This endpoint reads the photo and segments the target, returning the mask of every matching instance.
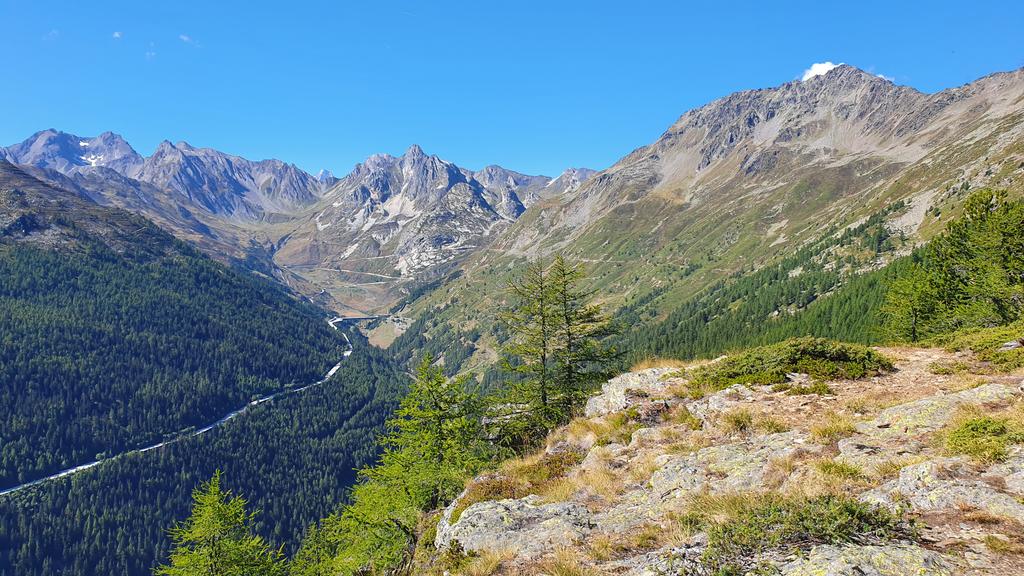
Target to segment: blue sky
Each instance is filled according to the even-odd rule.
[[[965,83],[989,73],[1024,67],[1024,2],[775,2],[587,2],[407,1],[385,2],[88,1],[0,0],[0,36],[3,40],[4,85],[0,89],[0,144],[12,144],[39,130],[51,127],[90,137],[107,129],[123,134],[142,154],[149,154],[161,140],[186,141],[255,159],[278,157],[311,171],[326,167],[342,175],[372,152],[400,153],[412,143],[470,169],[496,163],[522,172],[555,175],[567,166],[606,167],[631,150],[652,141],[684,111],[737,90],[771,86],[795,79],[814,62],[846,62],[928,92]]]

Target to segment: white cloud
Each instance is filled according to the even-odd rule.
[[[895,83],[895,78],[893,77],[882,74],[877,74],[877,78],[878,77],[884,80]]]
[[[189,35],[185,34],[180,34],[178,38],[183,42],[189,44],[195,43],[194,42],[194,40]]]
[[[806,81],[813,77],[825,74],[842,64],[835,64],[830,61],[812,64],[808,69],[804,71],[802,76],[801,81]]]
[[[60,35],[60,31],[57,29],[51,29],[48,33],[43,36],[43,40],[52,41],[58,39]]]
[[[146,59],[151,60],[155,58],[157,54],[154,50],[149,50],[144,53]]]
[[[115,31],[114,33],[113,31],[112,38],[115,39],[120,39],[123,37],[123,33],[119,31]]]

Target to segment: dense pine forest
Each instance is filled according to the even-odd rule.
[[[329,383],[257,405],[227,425],[156,450],[113,456],[211,422],[249,402],[255,395],[319,381],[350,347],[343,333],[328,326],[326,313],[288,294],[276,283],[214,261],[139,216],[95,204],[87,198],[46,184],[0,161],[0,489],[101,457],[110,458],[86,472],[0,496],[0,575],[147,575],[166,553],[165,527],[187,512],[191,487],[220,467],[266,511],[257,529],[292,551],[308,525],[343,501],[356,469],[376,457],[375,435],[401,392],[405,379],[388,357],[351,331],[352,352]]]
[[[328,384],[260,405],[222,428],[154,451],[115,459],[84,473],[0,498],[0,574],[52,576],[111,574],[146,576],[168,553],[167,527],[188,514],[191,489],[220,469],[232,488],[246,495],[254,509],[261,509],[255,529],[287,552],[294,551],[308,526],[344,500],[358,468],[372,461],[378,452],[373,439],[404,389],[406,378],[394,366],[385,353],[368,345],[355,331],[351,336],[355,350]]]
[[[324,314],[291,298],[267,282],[229,270],[184,248],[180,254],[139,261],[129,260],[99,246],[89,256],[18,246],[0,248],[0,379],[20,385],[0,388],[0,487],[6,487],[94,459],[98,453],[114,453],[158,441],[162,435],[211,422],[257,395],[289,385],[315,382],[340,358],[346,342],[325,323]]]

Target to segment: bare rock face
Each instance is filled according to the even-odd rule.
[[[282,249],[282,261],[291,265],[319,265],[349,272],[356,278],[370,274],[384,281],[415,277],[456,262],[486,245],[537,200],[553,181],[549,177],[524,175],[495,165],[473,172],[431,155],[414,145],[399,157],[382,154],[372,156],[331,187],[309,217],[309,222],[288,238]],[[316,246],[314,251],[303,246]]]
[[[213,214],[236,220],[259,220],[271,214],[288,214],[311,205],[320,197],[322,185],[318,179],[290,164],[277,160],[252,161],[207,148],[196,148],[184,142],[176,144],[164,141],[139,169],[135,178],[189,198]]]
[[[803,558],[799,558],[781,566],[781,573],[785,576],[902,576],[908,575],[929,576],[950,576],[961,573],[953,561],[939,553],[916,546],[829,546],[816,546]]]
[[[1011,493],[1024,497],[1024,447],[1018,446],[1010,449],[1006,461],[994,465],[987,470],[983,477],[993,479],[1000,479],[1006,490]]]
[[[122,137],[111,132],[106,132],[96,137],[83,137],[50,129],[39,132],[22,142],[7,148],[0,148],[0,158],[4,158],[13,163],[55,170],[67,176],[92,167],[105,167],[130,176],[136,173],[144,160]]]
[[[590,529],[589,513],[583,505],[576,503],[544,503],[535,495],[524,498],[475,503],[464,510],[455,524],[449,524],[452,507],[448,509],[438,526],[435,545],[442,550],[457,542],[468,552],[508,550],[524,558],[538,557],[548,550],[571,544],[584,536]]]
[[[623,410],[627,408],[630,404],[629,396],[638,394],[645,395],[658,395],[663,394],[669,385],[665,377],[678,370],[669,368],[653,368],[647,370],[625,373],[610,380],[603,385],[601,393],[588,400],[585,410],[585,415],[589,418]]]
[[[996,539],[1013,547],[1024,541],[1017,532],[1024,521],[1024,445],[1011,446],[1001,463],[984,464],[943,452],[942,433],[962,405],[999,414],[1023,400],[1022,390],[996,381],[965,390],[961,377],[933,375],[927,368],[934,360],[950,360],[955,355],[940,350],[900,351],[895,371],[867,380],[829,382],[830,395],[790,395],[767,386],[734,386],[693,401],[675,396],[668,389],[683,382],[655,369],[621,375],[607,382],[588,408],[587,422],[576,422],[553,434],[549,453],[570,449],[589,452],[575,467],[555,472],[540,485],[524,479],[536,495],[476,502],[451,521],[458,500],[448,508],[438,526],[435,545],[441,550],[458,541],[466,551],[508,553],[513,573],[538,574],[538,564],[557,551],[568,549],[593,573],[641,576],[714,573],[706,550],[725,545],[706,524],[693,524],[693,514],[728,519],[737,506],[750,506],[766,497],[789,499],[841,494],[916,517],[921,533],[878,538],[867,532],[848,540],[796,542],[747,553],[744,561],[771,566],[780,574],[792,576],[1002,575],[1019,573],[1019,557],[997,552],[991,545]],[[745,413],[746,426],[735,425],[738,415]],[[526,478],[543,477],[533,468]],[[886,400],[872,406],[876,394]],[[501,474],[514,474],[514,465]]]
[[[893,506],[899,501],[906,502],[916,511],[955,510],[961,507],[981,510],[997,516],[1012,518],[1019,522],[1024,522],[1024,503],[1020,502],[1021,495],[998,489],[972,472],[965,458],[937,458],[922,463],[905,467],[900,471],[898,478],[862,495],[862,500]]]

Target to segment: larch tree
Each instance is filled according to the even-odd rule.
[[[586,278],[582,265],[571,263],[559,254],[549,267],[538,261],[528,264],[524,271],[509,283],[510,304],[501,317],[511,337],[503,348],[505,369],[515,376],[510,393],[504,399],[504,414],[499,415],[504,437],[519,447],[528,445],[548,430],[565,423],[579,411],[593,387],[605,377],[615,356],[614,350],[604,345],[604,339],[616,332],[599,306],[592,302],[593,293],[580,287]]]
[[[245,499],[221,488],[221,474],[218,470],[211,479],[194,490],[192,515],[169,530],[174,545],[169,563],[155,569],[156,576],[283,576],[286,571],[283,555],[279,549],[274,549],[253,530],[254,514],[247,512]]]
[[[549,278],[552,289],[556,319],[555,380],[562,413],[569,418],[575,415],[595,386],[607,378],[609,366],[616,356],[615,350],[603,344],[604,339],[617,333],[609,318],[604,314],[600,306],[592,303],[594,291],[582,289],[580,285],[585,278],[585,271],[581,263],[569,263],[560,253],[555,258],[549,270]]]

